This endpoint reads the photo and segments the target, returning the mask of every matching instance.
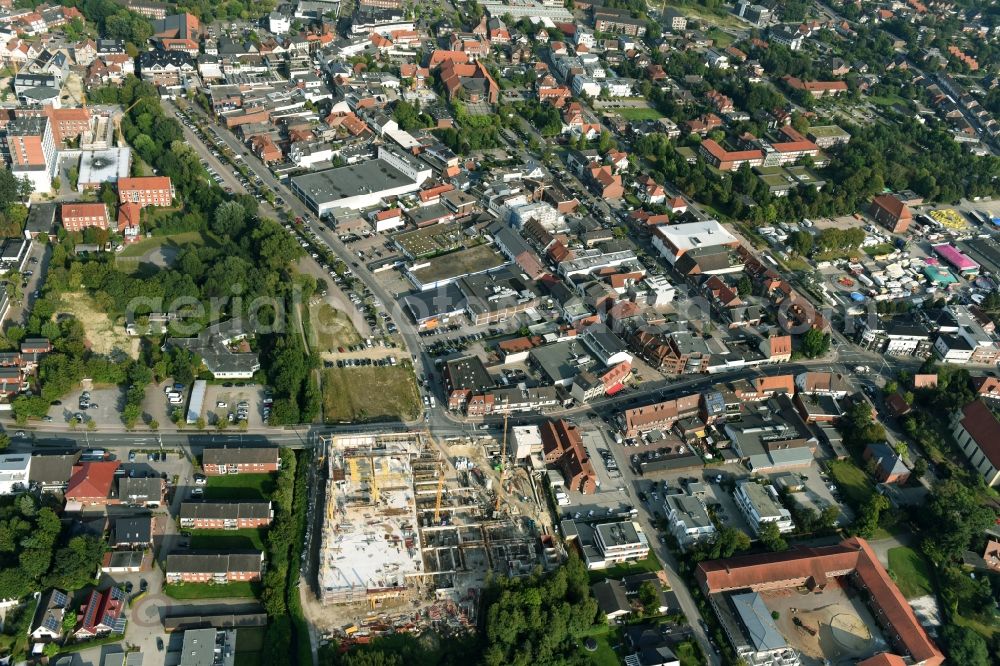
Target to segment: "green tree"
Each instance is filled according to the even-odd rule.
[[[638,600],[643,610],[643,615],[648,617],[658,614],[660,606],[658,588],[650,581],[645,581],[640,586],[638,592]]]
[[[829,351],[831,340],[830,334],[824,333],[818,329],[811,328],[801,337],[801,349],[803,354],[809,358],[816,358],[824,355]]]
[[[764,523],[760,526],[759,539],[764,546],[773,552],[783,551],[788,549],[788,545],[782,535],[778,526],[775,522],[769,521]]]
[[[985,640],[972,629],[952,623],[946,623],[942,629],[942,637],[947,647],[947,651],[952,663],[967,666],[988,666],[991,662],[988,647]]]

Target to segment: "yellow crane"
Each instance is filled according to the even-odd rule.
[[[494,515],[499,511],[501,497],[502,487],[507,477],[508,471],[508,466],[506,463],[507,450],[508,414],[504,414],[504,423],[502,443],[500,468],[501,474],[498,486],[495,492],[496,498],[494,508]]]
[[[434,517],[434,524],[437,525],[440,523],[440,516],[445,474],[445,466],[441,464],[438,471],[439,476],[437,490]]]
[[[121,118],[134,108],[138,103],[142,101],[142,97],[134,102],[128,107],[124,109],[120,115],[115,115],[114,118],[115,126],[118,138],[118,143],[120,147],[124,142],[124,141],[121,129]]]

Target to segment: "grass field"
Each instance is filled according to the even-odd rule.
[[[723,49],[731,45],[734,40],[733,36],[717,28],[712,28],[705,34],[715,42],[714,46]]]
[[[656,120],[664,116],[654,108],[646,107],[632,107],[630,108],[623,108],[615,110],[625,119],[631,121]]]
[[[345,313],[335,309],[326,302],[310,307],[310,321],[311,327],[309,342],[310,347],[320,351],[336,351],[339,346],[347,347],[361,342],[361,337]]]
[[[926,560],[917,552],[907,547],[898,547],[888,550],[889,571],[896,583],[901,593],[908,599],[933,594],[933,591],[930,578],[931,572]]]
[[[61,295],[56,313],[56,317],[67,312],[82,323],[89,349],[96,354],[107,355],[117,348],[137,360],[139,353],[139,340],[128,336],[123,326],[114,324],[105,312],[101,311],[92,297],[82,292],[66,292]]]
[[[577,637],[580,653],[585,656],[587,662],[599,666],[616,666],[621,664],[622,660],[612,647],[612,643],[618,646],[621,642],[621,636],[617,627],[609,625],[596,625]],[[585,649],[584,642],[589,638],[597,642],[596,650],[592,652]]]
[[[204,245],[206,240],[200,232],[192,231],[171,235],[155,236],[141,240],[136,243],[126,246],[116,257],[126,259],[138,259],[150,251],[164,246],[173,247],[178,247],[194,245]]]
[[[242,666],[258,666],[261,662],[261,651],[264,645],[265,631],[264,627],[245,627],[236,629],[236,662]]]
[[[210,530],[190,530],[190,548],[197,550],[222,550],[241,551],[254,550],[263,551],[266,532],[266,528],[253,529],[227,530],[220,529]]]
[[[200,583],[190,583],[168,584],[164,586],[164,592],[167,596],[179,600],[234,598],[259,598],[261,590],[260,583],[240,582],[222,584]]]
[[[839,488],[844,494],[847,501],[855,508],[859,508],[867,501],[874,491],[873,483],[862,469],[849,460],[838,460],[829,462],[829,470]]]
[[[274,488],[274,479],[272,474],[240,474],[236,475],[208,476],[204,492],[204,500],[252,500],[267,499],[271,494]]]
[[[608,579],[620,579],[626,576],[639,573],[654,572],[662,570],[663,566],[654,553],[651,550],[649,554],[645,559],[629,564],[621,564],[601,570],[596,570],[589,572],[590,579],[591,583],[596,583]]]
[[[388,367],[367,366],[352,368],[328,368],[323,371],[322,379],[323,407],[324,419],[329,423],[348,422],[415,420],[421,412],[421,401],[411,367],[399,365]]]

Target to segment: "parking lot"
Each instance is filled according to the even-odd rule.
[[[210,426],[216,425],[220,419],[227,419],[231,425],[235,425],[240,420],[240,405],[245,405],[248,427],[260,427],[266,425],[263,418],[264,413],[264,387],[252,385],[241,382],[225,382],[221,384],[209,384],[206,393],[203,415]],[[233,420],[228,420],[231,413]],[[240,387],[236,384],[245,384]]]
[[[103,426],[121,426],[121,412],[124,406],[125,392],[121,387],[91,388],[88,381],[82,387],[72,392],[62,399],[60,404],[51,408],[50,415],[56,422],[68,422],[75,418],[80,425],[92,420],[98,429]]]

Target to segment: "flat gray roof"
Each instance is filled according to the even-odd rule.
[[[382,159],[375,159],[348,166],[340,167],[292,178],[294,186],[318,203],[327,203],[365,193],[377,192],[413,184],[413,180]]]

